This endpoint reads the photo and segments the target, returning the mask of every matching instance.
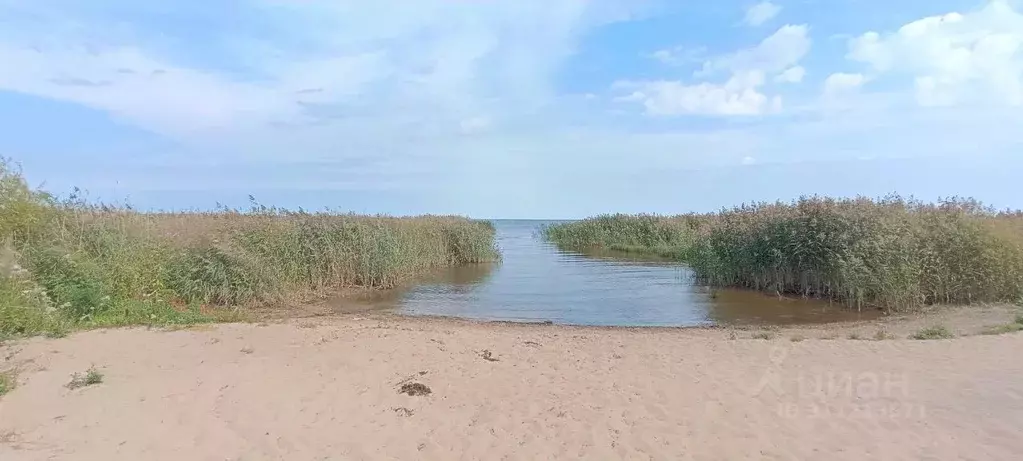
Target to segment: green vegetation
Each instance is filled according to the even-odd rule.
[[[911,339],[922,340],[950,339],[955,337],[955,334],[943,326],[938,325],[922,329],[910,336]]]
[[[16,387],[16,374],[12,371],[5,372],[0,372],[0,397],[2,397],[11,391]]]
[[[652,215],[631,215],[616,214],[600,216],[579,221],[548,226],[541,231],[546,239],[565,249],[581,250],[604,249],[680,259],[685,259],[688,250],[697,243],[697,230],[707,218],[697,215],[689,215],[673,217],[664,217]]]
[[[1013,333],[1023,331],[1023,324],[1017,323],[1010,323],[1012,324],[1007,324],[991,327],[983,331],[982,334],[989,335],[997,335],[1009,333]]]
[[[666,255],[690,265],[698,282],[714,287],[732,287],[829,299],[857,308],[876,307],[892,311],[927,304],[965,304],[983,302],[1013,302],[1023,298],[1023,212],[996,212],[968,199],[949,199],[934,205],[892,196],[878,200],[806,197],[792,203],[745,205],[713,214],[694,214],[670,217],[610,215],[550,226],[543,230],[545,238],[563,248],[581,250],[608,248],[649,254]]]
[[[29,188],[10,162],[0,160],[0,335],[62,334],[72,328],[140,324],[187,324],[236,318],[243,307],[294,302],[348,288],[392,288],[437,267],[496,260],[493,225],[458,217],[429,216],[406,218],[359,216],[349,214],[293,212],[256,205],[248,212],[226,209],[202,213],[139,213],[126,206],[115,207],[89,204],[76,195],[62,200]]]
[[[65,386],[70,389],[76,389],[102,383],[104,378],[104,375],[93,367],[90,367],[84,374],[74,373],[70,382]]]
[[[1019,332],[1019,331],[1023,331],[1023,314],[1021,314],[1016,316],[1013,323],[1012,323],[991,327],[983,331],[982,334],[989,335],[994,335]]]

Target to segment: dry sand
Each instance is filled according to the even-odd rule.
[[[234,324],[168,332],[130,329],[85,332],[57,340],[36,339],[0,346],[6,368],[18,368],[18,387],[0,400],[0,460],[132,460],[521,459],[865,460],[930,459],[1011,460],[1023,453],[1023,369],[1023,334],[976,336],[940,341],[819,339],[839,333],[791,330],[774,330],[772,339],[752,339],[755,332],[706,329],[612,329],[473,323],[453,320],[388,317],[348,317],[263,324]],[[101,384],[68,390],[69,375],[92,366],[105,374]],[[402,384],[420,383],[433,391],[424,397],[398,394]]]

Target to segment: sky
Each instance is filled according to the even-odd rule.
[[[711,211],[744,202],[786,200],[804,195],[879,196],[895,192],[926,200],[969,195],[999,208],[1023,206],[1023,0],[720,0],[269,0],[142,2],[131,0],[0,0],[0,155],[19,162],[30,184],[61,195],[78,186],[96,201],[127,202],[140,209],[210,209],[218,204],[247,207],[250,195],[265,205],[391,214],[460,214],[484,218],[575,218],[607,212],[677,213]]]

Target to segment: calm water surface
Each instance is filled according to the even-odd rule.
[[[538,227],[551,222],[498,220],[494,222],[503,259],[501,263],[452,268],[425,279],[419,284],[380,301],[384,306],[405,314],[454,316],[476,319],[518,321],[550,321],[563,324],[638,326],[686,326],[716,324],[774,324],[817,323],[871,318],[875,313],[859,313],[823,302],[800,299],[786,299],[740,290],[717,290],[715,297],[707,288],[694,285],[688,267],[667,261],[646,261],[630,260],[614,254],[586,255],[561,251],[536,236]]]

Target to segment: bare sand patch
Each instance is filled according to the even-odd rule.
[[[678,459],[711,460],[1015,459],[1023,450],[1023,362],[1014,354],[1023,349],[1023,333],[929,341],[903,339],[910,330],[935,320],[907,318],[887,325],[900,339],[877,341],[846,339],[855,329],[870,337],[877,324],[817,329],[780,329],[754,339],[755,330],[594,328],[506,324],[379,316],[305,319],[261,324],[224,324],[214,328],[171,331],[128,329],[83,332],[61,339],[35,339],[2,345],[3,366],[17,369],[17,387],[0,399],[0,460],[34,460],[505,459]],[[104,373],[102,383],[69,390],[69,376],[92,367]]]

